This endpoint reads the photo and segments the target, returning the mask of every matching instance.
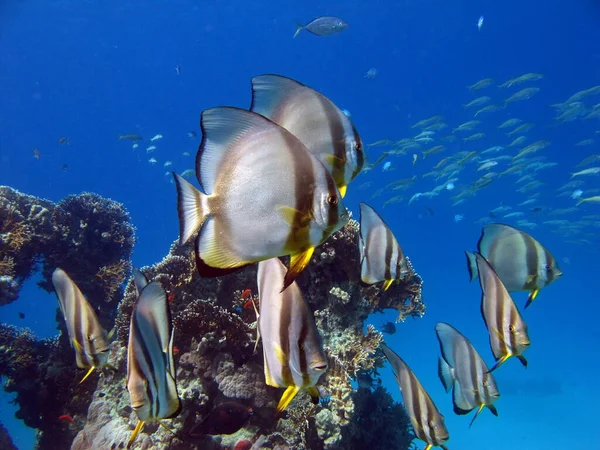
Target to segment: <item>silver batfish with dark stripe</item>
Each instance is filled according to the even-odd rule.
[[[75,350],[77,367],[89,370],[80,382],[82,382],[92,373],[94,369],[106,366],[109,358],[109,337],[101,325],[95,312],[78,287],[62,269],[58,268],[53,272],[52,280],[65,321],[70,343]]]
[[[393,282],[401,279],[409,274],[412,269],[409,261],[405,256],[403,251],[391,230],[373,208],[364,203],[360,203],[360,225],[359,246],[361,266],[361,280],[367,284],[373,284],[384,281],[383,289],[387,290]]]
[[[279,292],[287,267],[277,258],[259,262],[257,280],[260,300],[258,322],[258,330],[262,339],[265,377],[267,384],[274,387],[286,388],[277,407],[277,414],[284,410],[301,389],[307,389],[314,401],[320,396],[315,386],[328,367],[327,359],[322,347],[321,338],[315,323],[314,317],[299,288],[294,281],[285,291]]]
[[[447,450],[445,444],[449,439],[449,434],[445,424],[444,416],[440,413],[438,409],[415,375],[409,367],[399,356],[383,343],[382,348],[385,355],[392,367],[402,395],[404,404],[411,421],[415,435],[427,444],[424,450],[429,450],[433,447],[438,446],[445,450]]]
[[[514,302],[501,280],[487,260],[480,253],[474,252],[482,291],[481,311],[486,325],[488,329],[491,348],[497,362],[491,370],[493,371],[512,356],[516,356],[525,367],[528,362],[522,354],[529,347],[530,343],[527,326]]]
[[[279,256],[291,255],[290,265],[283,287],[289,286],[310,260],[313,250],[348,221],[349,215],[341,200],[340,194],[331,175],[322,163],[290,132],[259,114],[235,108],[221,107],[203,111],[201,122],[203,137],[197,156],[197,175],[204,194],[180,176],[175,174],[178,193],[178,208],[180,223],[180,244],[184,243],[200,228],[196,241],[196,261],[201,276],[219,276],[249,264]]]
[[[364,162],[363,145],[356,129],[348,117],[334,104],[327,98],[318,92],[292,79],[277,75],[263,75],[252,78],[252,101],[251,110],[268,118],[286,129],[300,140],[329,170],[343,198],[348,184],[361,172]]]
[[[562,272],[552,254],[534,238],[525,232],[504,224],[495,223],[484,226],[478,245],[478,252],[488,260],[509,292],[526,291],[531,292],[525,305],[526,309],[537,296],[540,290],[561,276]],[[472,253],[466,252],[471,281],[477,278],[477,265]]]
[[[131,447],[136,437],[143,427],[145,422],[171,418],[177,415],[182,407],[178,395],[175,378],[175,370],[173,358],[173,333],[166,293],[159,282],[151,282],[143,287],[138,283],[137,288],[142,288],[131,316],[127,358],[127,378],[126,385],[129,393],[131,406],[138,417],[139,421],[128,443],[127,448]],[[135,282],[142,281],[143,277],[135,276]]]
[[[438,323],[435,328],[442,355],[438,361],[438,374],[447,392],[452,390],[454,410],[456,414],[465,415],[477,407],[477,411],[470,423],[470,427],[485,406],[495,415],[499,415],[494,405],[494,403],[500,396],[495,380],[484,361],[468,339],[448,323]]]

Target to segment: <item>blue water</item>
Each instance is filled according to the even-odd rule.
[[[481,142],[448,145],[449,151],[477,150],[510,142],[495,127],[512,116],[536,123],[527,143],[543,138],[553,142],[542,154],[559,165],[538,175],[546,184],[542,205],[553,208],[573,206],[571,198],[554,198],[555,189],[567,182],[574,165],[598,150],[600,123],[596,118],[555,125],[552,104],[562,102],[575,92],[600,84],[600,2],[591,0],[561,1],[356,1],[300,2],[236,1],[3,1],[0,8],[0,183],[56,202],[68,194],[91,191],[124,203],[137,227],[136,266],[160,261],[178,234],[175,190],[162,165],[169,159],[178,173],[192,167],[198,140],[187,137],[188,130],[198,131],[200,111],[216,105],[250,106],[250,77],[268,72],[290,76],[324,93],[340,107],[349,110],[364,142],[416,136],[411,124],[439,113],[452,128],[473,118],[462,106],[477,95],[490,95],[498,102],[507,97],[507,91],[492,87],[474,94],[465,87],[488,76],[498,84],[527,72],[543,73],[545,78],[533,84],[542,90],[533,98],[479,118],[487,135]],[[486,330],[479,312],[479,284],[469,284],[462,251],[475,248],[482,226],[473,223],[503,202],[514,205],[524,200],[510,177],[491,185],[460,206],[452,207],[451,194],[383,207],[391,192],[371,200],[372,192],[394,180],[428,172],[441,157],[412,166],[410,155],[390,159],[394,170],[382,174],[379,167],[359,177],[350,187],[346,203],[358,218],[358,201],[366,201],[381,212],[425,282],[424,297],[429,309],[422,320],[408,320],[388,342],[413,369],[447,419],[451,448],[463,450],[597,448],[595,399],[600,398],[598,383],[597,279],[599,239],[588,245],[573,245],[543,224],[531,233],[554,253],[566,275],[544,291],[525,315],[532,339],[528,370],[512,359],[497,374],[500,390],[508,389],[498,402],[498,419],[485,410],[469,431],[468,418],[455,416],[435,372],[439,349],[433,328],[438,321],[447,321],[463,332],[490,363]],[[56,298],[38,290],[32,280],[16,303],[0,308],[1,321],[32,327],[39,336],[52,336],[57,325],[44,319],[56,309]],[[340,35],[318,38],[304,31],[294,40],[295,20],[305,22],[319,15],[337,15],[351,26]],[[11,419],[11,405],[2,405],[2,417],[21,449],[32,448],[32,436]],[[135,151],[129,141],[116,141],[117,134],[138,133],[146,138]],[[149,136],[164,134],[153,154],[145,154]],[[600,213],[598,205],[590,204],[570,218]],[[401,399],[390,371],[385,369],[385,385]],[[474,182],[474,169],[461,173],[461,182]],[[410,193],[433,188],[429,181],[421,181]],[[575,142],[594,137],[596,144],[577,148]],[[599,178],[590,178],[585,189],[600,188]],[[379,70],[374,79],[363,77],[371,67]],[[526,294],[514,294],[517,304],[523,306]],[[356,188],[369,180],[375,184],[365,191]],[[61,136],[69,137],[70,146],[57,143]],[[477,29],[477,18],[486,17],[481,31]],[[586,100],[588,106],[600,102],[598,96]],[[41,159],[33,159],[33,148],[40,149]],[[454,214],[464,214],[465,220],[455,223]],[[373,161],[381,150],[374,147],[370,156]],[[27,310],[26,319],[19,319],[16,312]],[[378,325],[384,316],[375,315],[372,321]],[[428,206],[435,215],[423,214]]]

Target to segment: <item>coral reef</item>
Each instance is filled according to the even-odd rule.
[[[147,424],[135,443],[133,448],[190,449],[231,449],[241,442],[240,446],[298,449],[359,448],[365,437],[356,431],[365,419],[365,403],[375,405],[387,421],[400,415],[377,389],[368,400],[365,393],[357,393],[351,383],[360,373],[371,372],[382,366],[384,360],[378,348],[382,335],[372,327],[364,328],[364,320],[373,312],[391,308],[398,311],[398,319],[421,316],[426,310],[421,298],[422,279],[413,271],[385,292],[378,286],[363,286],[360,281],[357,221],[351,221],[317,249],[309,266],[296,280],[315,315],[329,361],[329,368],[319,385],[331,395],[328,404],[313,404],[307,393],[301,391],[280,420],[274,418],[274,410],[282,391],[265,385],[261,350],[255,352],[256,318],[252,302],[258,302],[255,264],[221,278],[201,278],[196,272],[192,244],[181,246],[173,244],[168,255],[160,263],[141,269],[149,280],[160,280],[167,293],[175,331],[174,345],[178,387],[183,406],[181,415],[164,422],[176,435],[155,424]],[[111,347],[110,369],[79,385],[72,353],[63,333],[58,341],[37,341],[26,332],[9,327],[0,328],[0,345],[7,362],[0,365],[0,376],[6,376],[28,425],[41,429],[38,449],[67,448],[72,441],[72,449],[123,448],[137,421],[124,388],[126,373],[126,346],[131,312],[136,298],[136,289],[130,280],[117,307],[115,302],[121,295],[121,283],[129,269],[133,232],[126,212],[118,205],[90,194],[69,198],[55,206],[46,201],[45,229],[35,232],[45,244],[27,259],[14,252],[6,254],[14,260],[3,263],[13,271],[5,274],[19,283],[31,273],[37,261],[41,261],[46,280],[55,266],[60,265],[70,274],[105,321],[114,316],[116,338]],[[253,408],[254,414],[243,428],[230,436],[190,437],[189,431],[217,405],[231,399]],[[0,198],[19,205],[17,219],[34,229],[26,219],[23,195],[2,187]],[[389,442],[399,442],[408,432],[407,421],[388,427]],[[12,340],[19,339],[30,361],[20,362]],[[61,413],[74,416],[75,424],[67,426],[56,419]],[[34,388],[37,395],[44,395],[49,408],[30,398]],[[30,264],[26,271],[18,265],[26,259]]]
[[[56,267],[62,267],[77,284],[93,306],[98,309],[101,320],[108,324],[115,313],[115,307],[122,297],[121,287],[130,271],[130,260],[135,240],[135,228],[131,225],[128,214],[121,204],[90,193],[69,196],[57,204],[24,194],[5,186],[0,186],[0,305],[16,300],[22,283],[33,274],[41,262],[43,279],[39,285],[49,292],[53,291],[51,276]]]
[[[2,423],[0,421],[0,448],[4,450],[17,450],[17,448],[14,444],[8,432]]]
[[[386,450],[390,449],[407,450],[411,447],[414,436],[410,431],[410,420],[404,406],[394,402],[390,394],[383,387],[379,386],[373,390],[360,388],[352,394],[355,407],[355,415],[352,422],[344,428],[343,437],[338,448],[346,450],[361,450],[365,449],[376,450]]]

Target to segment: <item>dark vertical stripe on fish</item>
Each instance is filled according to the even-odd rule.
[[[140,352],[144,359],[150,373],[145,373],[138,364],[138,368],[141,374],[146,381],[146,390],[148,398],[150,402],[150,408],[153,417],[157,417],[155,411],[160,411],[160,402],[158,394],[158,381],[156,378],[156,373],[153,359],[150,354],[142,333],[137,319],[133,320],[135,332],[134,337],[134,359],[136,359],[140,356]],[[133,314],[136,314],[135,310]]]
[[[333,205],[329,204],[328,213],[327,223],[327,227],[323,229],[322,237],[321,240],[324,241],[330,236],[331,232],[338,223],[339,219],[338,208]],[[338,197],[338,191],[333,178],[324,173],[327,184],[327,191],[330,197],[334,197],[337,198],[338,202],[342,200]]]
[[[393,279],[391,272],[392,257],[393,249],[393,235],[389,227],[385,226],[385,270],[384,279],[389,280]]]
[[[280,135],[286,143],[293,161],[294,173],[294,183],[295,203],[294,207],[296,212],[289,230],[285,245],[285,249],[293,253],[303,251],[310,247],[305,244],[310,243],[310,226],[313,215],[315,186],[315,176],[312,156],[306,151],[301,151],[298,147],[298,140],[290,133],[284,132]]]
[[[473,347],[465,342],[464,343],[467,347],[468,362],[469,366],[470,384],[469,389],[472,389],[475,394],[475,401],[478,405],[483,402],[481,393],[479,390],[477,375],[477,371],[476,358]]]
[[[354,125],[352,123],[352,127],[355,145],[354,149],[356,157],[356,161],[357,165],[352,174],[350,181],[356,177],[361,171],[364,163],[364,158],[362,142]]]
[[[346,147],[346,139],[345,130],[341,119],[338,115],[337,110],[326,97],[320,95],[316,96],[319,100],[322,109],[327,112],[332,112],[337,113],[333,116],[327,113],[327,119],[334,157],[332,162],[331,173],[332,178],[338,186],[345,181],[345,165],[347,164]]]
[[[505,308],[507,303],[504,299],[501,283],[501,282],[497,276],[491,278],[494,285],[495,295],[495,304],[491,312],[496,314],[493,322],[496,329],[496,338],[499,343],[499,349],[501,353],[500,355],[495,355],[497,360],[508,353],[507,343],[509,342],[506,335],[508,331],[505,328],[504,323],[504,319],[506,312]],[[494,330],[490,330],[490,334],[495,332]]]
[[[290,298],[285,298],[285,295],[280,304],[281,306],[279,314],[279,340],[282,352],[288,360],[283,362],[279,361],[281,366],[281,377],[286,385],[290,385],[293,384],[293,376],[291,372],[289,364],[290,352],[290,344],[289,335],[291,324],[291,320],[293,320],[291,308],[293,303]]]
[[[536,276],[537,272],[539,258],[538,254],[538,250],[533,240],[524,234],[520,234],[524,244],[527,268],[527,272],[523,288],[529,288],[531,284],[530,280],[532,276]]]
[[[300,330],[300,334],[297,341],[300,367],[300,371],[302,375],[302,386],[307,386],[310,384],[310,380],[308,372],[308,362],[305,344],[307,340],[310,325],[309,318],[306,314],[302,316],[302,325]]]
[[[506,324],[506,329],[509,337],[510,347],[505,354],[511,354],[511,355],[515,354],[515,350],[517,349],[516,333],[510,331],[511,325],[516,323],[518,318],[518,313],[516,308],[510,308],[510,315],[509,322],[510,323]]]
[[[543,250],[545,254],[546,260],[546,264],[544,268],[543,269],[545,272],[546,276],[546,280],[545,285],[551,284],[553,280],[554,282],[554,272],[553,270],[549,270],[549,268],[553,267],[554,263],[554,261],[553,257],[549,251],[544,247],[542,247]]]
[[[82,350],[77,352],[84,361],[89,365],[90,363],[86,350],[86,339],[83,338],[86,334],[83,329],[84,325],[83,320],[83,309],[81,306],[81,302],[76,292],[76,288],[70,283],[69,287],[72,293],[73,297],[72,301],[73,305],[72,315],[71,320],[73,321],[74,335],[73,337]]]

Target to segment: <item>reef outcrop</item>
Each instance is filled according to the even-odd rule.
[[[373,312],[391,308],[397,310],[399,320],[423,315],[425,306],[421,298],[422,279],[413,271],[385,292],[378,286],[361,285],[358,245],[358,223],[353,220],[317,249],[310,264],[296,280],[314,313],[329,362],[329,369],[319,382],[320,389],[329,393],[329,400],[315,406],[305,392],[300,393],[280,419],[274,419],[274,411],[282,391],[265,385],[261,350],[255,352],[256,316],[250,300],[258,302],[255,265],[220,278],[201,278],[196,272],[192,245],[173,244],[168,255],[157,264],[141,269],[150,281],[160,281],[167,292],[175,331],[174,345],[178,388],[183,405],[181,415],[164,422],[174,433],[154,424],[147,424],[134,444],[134,448],[181,449],[231,449],[254,443],[255,448],[324,449],[360,448],[369,438],[361,429],[371,407],[381,416],[372,419],[385,428],[386,441],[400,450],[409,448],[412,437],[405,412],[382,388],[357,390],[353,384],[358,375],[383,366],[384,359],[378,347],[383,335],[371,326],[364,328],[365,319]],[[121,241],[122,247],[116,247],[115,237],[127,235],[126,212],[113,204],[109,222],[117,221],[121,228],[108,228],[113,257],[110,263],[102,255],[93,253],[94,265],[80,266],[75,281],[105,317],[113,317],[117,336],[111,347],[110,368],[77,386],[81,372],[76,369],[72,352],[62,333],[60,340],[38,342],[29,335],[24,336],[30,357],[37,361],[46,360],[46,372],[38,368],[31,381],[44,379],[50,370],[70,374],[59,385],[71,398],[55,397],[51,414],[68,413],[74,417],[74,425],[57,424],[73,450],[123,448],[137,421],[124,387],[126,374],[126,348],[130,316],[137,294],[130,280],[121,295],[119,281],[126,276],[130,262],[124,253],[134,236]],[[233,435],[190,437],[188,432],[218,404],[233,400],[253,408],[254,413],[244,427]],[[74,215],[68,221],[54,208],[48,219],[54,233],[87,242],[82,235],[69,229],[78,227],[82,209],[73,207],[73,199],[64,206]],[[71,249],[54,246],[61,251],[48,256],[47,274],[51,274],[51,263],[65,267],[70,256],[78,261],[82,256]],[[19,386],[18,375],[23,369],[14,361],[9,361],[6,368],[0,365],[0,374]],[[4,326],[0,331],[7,352],[13,348],[8,337],[20,336],[25,332]],[[119,261],[125,261],[114,271],[119,275],[101,277],[98,270]],[[38,421],[29,425],[43,430],[38,449],[52,448],[43,437],[48,431]],[[22,395],[17,401],[23,410],[29,400]],[[94,196],[86,198],[85,204],[99,200]],[[48,403],[34,405],[42,412]],[[14,272],[17,281],[26,272]],[[58,222],[50,220],[56,215],[65,219]],[[117,307],[114,298],[122,297]]]

